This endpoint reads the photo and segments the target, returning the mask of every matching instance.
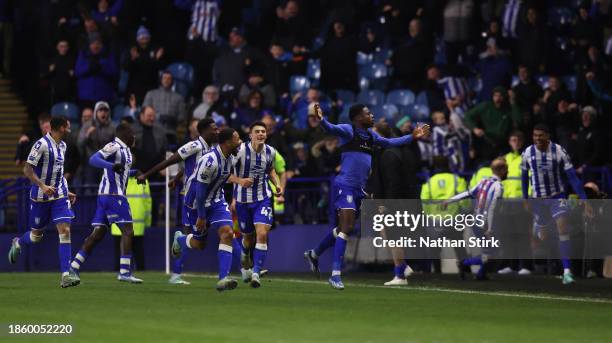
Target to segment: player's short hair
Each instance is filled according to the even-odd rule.
[[[507,163],[505,157],[501,156],[496,158],[491,162],[491,168],[494,173],[499,172],[501,171],[503,167],[506,167],[507,169]]]
[[[50,121],[50,125],[52,130],[55,131],[59,130],[60,128],[68,125],[68,119],[64,116],[53,116]]]
[[[209,117],[208,118],[204,118],[198,121],[197,128],[197,130],[200,134],[210,126],[215,123],[213,119]]]
[[[223,144],[228,141],[232,139],[233,135],[236,131],[232,128],[226,128],[222,130],[221,130],[218,137],[219,144]]]
[[[362,113],[363,109],[366,106],[363,104],[355,104],[351,106],[349,110],[349,118],[351,121],[360,114]]]
[[[542,131],[548,134],[550,134],[550,130],[548,126],[544,124],[536,124],[533,129],[533,131]]]
[[[249,125],[249,131],[252,131],[254,127],[259,126],[264,127],[262,128],[267,129],[267,126],[261,121],[256,121]]]
[[[115,134],[118,137],[124,137],[128,135],[133,134],[133,130],[130,124],[126,123],[121,123],[116,127]]]
[[[50,121],[52,117],[51,115],[45,112],[43,112],[38,115],[37,120],[42,123]]]

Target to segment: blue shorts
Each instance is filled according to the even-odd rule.
[[[67,197],[54,200],[43,202],[30,201],[30,212],[29,223],[31,229],[44,229],[50,222],[54,224],[65,223],[70,224],[72,219],[74,216],[69,199]]]
[[[218,201],[220,202],[214,203],[207,207],[205,207],[205,212],[208,229],[218,229],[225,226],[233,227],[233,223],[231,215],[228,204],[224,201]],[[197,212],[196,214],[196,220],[197,218]]]
[[[539,228],[547,226],[551,224],[552,220],[564,215],[569,211],[568,200],[566,199],[550,198],[552,199],[532,199],[532,211],[533,209],[535,227]]]
[[[182,225],[185,227],[189,227],[193,228],[196,222],[197,218],[197,210],[191,208],[187,206],[186,205],[184,201],[184,195],[180,193],[179,198],[180,196],[179,201],[181,208],[181,213]]]
[[[251,203],[236,203],[236,213],[238,218],[240,230],[242,233],[247,234],[254,232],[255,228],[255,224],[259,224],[272,225],[272,217],[273,217],[271,200],[268,198],[264,200]]]
[[[366,198],[365,197],[365,193],[361,188],[349,187],[342,185],[340,185],[334,182],[332,187],[333,203],[334,208],[336,212],[342,209],[351,209],[357,211],[359,211],[362,199]]]
[[[92,220],[92,226],[103,226],[110,227],[111,224],[116,223],[132,223],[132,217],[128,201],[124,196],[116,195],[99,195],[97,201],[97,206],[96,211]]]

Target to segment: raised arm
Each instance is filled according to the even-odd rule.
[[[152,175],[166,168],[171,165],[178,163],[183,160],[178,152],[175,153],[165,160],[159,163],[153,167],[149,170],[137,177],[137,184],[144,184],[146,179]]]
[[[374,144],[380,146],[384,148],[394,146],[392,147],[408,144],[414,139],[427,138],[430,134],[430,129],[429,125],[425,124],[414,129],[413,134],[395,138],[386,138],[379,135],[373,131],[369,131],[373,134],[374,140]]]
[[[323,117],[323,113],[318,103],[315,103],[314,108],[314,112],[315,112],[314,116],[319,122],[324,131],[328,133],[339,137],[346,141],[350,141],[353,137],[353,130],[351,125],[345,124],[341,124],[335,125],[329,122]]]

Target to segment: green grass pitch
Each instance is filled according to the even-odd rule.
[[[563,288],[558,279],[533,277],[526,281],[512,281],[518,278],[479,283],[472,281],[460,282],[449,276],[416,276],[410,280],[411,286],[395,289],[387,289],[379,286],[387,275],[366,276],[349,274],[345,277],[346,291],[334,291],[323,281],[318,281],[308,275],[271,276],[264,279],[261,289],[252,289],[241,282],[236,290],[220,293],[213,289],[216,281],[212,275],[196,275],[186,278],[193,283],[189,286],[168,286],[166,275],[156,272],[137,273],[146,281],[141,286],[116,282],[114,273],[86,273],[81,274],[82,284],[76,288],[60,289],[58,273],[0,273],[0,323],[4,332],[0,332],[0,342],[74,341],[79,342],[513,342],[612,342],[612,289],[610,280],[584,280],[573,288]],[[73,334],[68,336],[8,336],[7,324],[38,324],[59,323],[73,325]]]

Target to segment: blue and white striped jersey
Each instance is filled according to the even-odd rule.
[[[66,180],[64,177],[64,163],[66,148],[66,144],[62,140],[57,144],[49,132],[48,134],[38,140],[33,146],[26,162],[33,166],[34,172],[37,176],[45,185],[55,187],[56,191],[55,195],[49,196],[45,195],[37,185],[31,185],[30,198],[34,201],[49,201],[62,198],[68,196],[68,188]]]
[[[442,86],[444,94],[446,100],[452,99],[460,96],[464,99],[462,105],[454,110],[462,116],[469,108],[471,104],[471,100],[469,96],[470,87],[466,79],[461,77],[448,76],[438,80],[438,85]]]
[[[503,197],[503,185],[501,181],[497,176],[493,175],[482,180],[474,187],[466,191],[456,195],[449,200],[453,201],[457,201],[465,198],[470,197],[475,199],[474,208],[474,214],[484,216],[486,220],[488,230],[492,230],[493,218],[497,201]]]
[[[502,19],[502,33],[504,37],[517,38],[517,24],[519,20],[520,8],[522,4],[522,0],[508,0],[504,8]]]
[[[192,8],[191,23],[191,27],[195,28],[196,32],[200,35],[198,38],[204,41],[214,43],[217,39],[217,25],[220,12],[218,0],[196,0]],[[195,39],[190,29],[189,34],[189,40]]]
[[[276,153],[275,149],[265,143],[260,153],[255,151],[250,142],[242,144],[236,158],[235,171],[236,176],[243,178],[253,178],[253,186],[246,188],[239,185],[234,185],[234,199],[240,203],[251,203],[264,200],[271,197],[272,193],[268,182],[269,178],[268,175],[272,169]]]
[[[98,192],[99,195],[121,195],[125,196],[125,192],[133,160],[130,148],[122,141],[118,138],[115,138],[114,141],[107,143],[99,152],[105,160],[113,164],[121,163],[124,167],[124,171],[122,174],[116,173],[111,168],[104,168],[103,173]]]
[[[198,161],[197,167],[191,177],[192,181],[185,197],[185,204],[191,208],[197,208],[196,203],[196,189],[194,180],[208,185],[207,190],[207,196],[205,200],[205,206],[207,207],[214,203],[225,200],[223,187],[230,175],[233,166],[234,160],[232,155],[225,157],[220,149],[219,145],[216,145]]]
[[[183,145],[177,152],[184,161],[183,186],[180,194],[185,194],[189,186],[190,181],[190,177],[193,173],[196,167],[197,163],[204,154],[210,151],[210,147],[203,138],[199,135],[198,139],[194,140]]]
[[[550,142],[546,151],[540,151],[533,145],[526,148],[522,155],[521,168],[524,173],[531,171],[531,176],[530,180],[533,191],[532,197],[536,198],[548,198],[565,192],[565,188],[561,176],[561,171],[566,171],[573,168],[569,155],[566,152],[560,145]]]

